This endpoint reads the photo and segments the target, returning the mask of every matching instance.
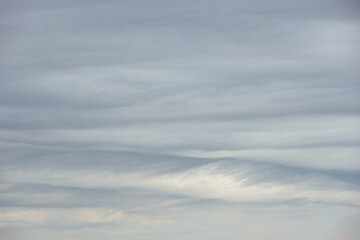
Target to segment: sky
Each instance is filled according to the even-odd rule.
[[[141,0],[124,1],[66,0],[1,0],[0,5],[0,181],[0,235],[3,240],[242,240],[359,240],[360,208],[360,97],[359,44],[360,3],[355,0]]]

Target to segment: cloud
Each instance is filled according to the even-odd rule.
[[[122,219],[123,215],[122,211],[115,209],[89,208],[79,208],[75,209],[46,209],[42,210],[36,209],[9,209],[0,215],[0,220],[4,227],[13,226],[24,224],[47,225],[53,225],[57,224],[62,225],[69,227],[72,225],[78,225],[84,227],[87,225],[96,224],[106,224],[110,223],[117,222]]]
[[[0,42],[0,188],[1,234],[8,240],[32,236],[37,239],[200,239],[327,239],[329,231],[340,238],[357,236],[358,232],[351,227],[347,232],[345,223],[359,213],[359,100],[358,42],[359,4],[353,0],[273,1],[194,0],[176,1],[42,1],[17,0],[0,2],[0,31],[4,37]]]
[[[0,221],[3,222],[39,222],[44,220],[45,218],[45,211],[41,210],[37,210],[32,209],[28,210],[10,211],[4,212],[6,213],[1,213],[0,217]]]
[[[346,170],[322,170],[248,161],[222,158],[203,159],[199,158],[183,158],[167,156],[155,156],[132,153],[117,154],[104,152],[93,152],[88,158],[83,154],[63,154],[53,159],[46,157],[47,164],[41,158],[34,161],[26,169],[24,165],[20,168],[15,165],[2,175],[8,183],[3,189],[2,205],[17,206],[79,207],[92,206],[102,207],[111,206],[131,209],[144,204],[158,206],[168,204],[172,199],[183,203],[190,202],[195,199],[204,200],[210,199],[233,202],[255,202],[267,204],[269,202],[288,202],[300,200],[306,203],[358,205],[359,194],[357,189],[359,172]],[[120,203],[116,199],[123,199]],[[104,159],[100,163],[98,159]]]

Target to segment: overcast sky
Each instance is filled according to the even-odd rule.
[[[238,240],[359,240],[360,208],[360,101],[359,80],[360,4],[355,0],[125,0],[1,0],[0,6],[0,235],[3,240]]]

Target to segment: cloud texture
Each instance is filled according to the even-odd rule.
[[[360,178],[359,70],[359,5],[356,1],[324,0],[303,1],[265,0],[247,1],[219,0],[85,1],[6,0],[1,2],[0,83],[0,233],[5,240],[42,239],[135,239],[208,239],[250,240],[271,239],[325,240],[332,239],[356,240],[359,236]]]

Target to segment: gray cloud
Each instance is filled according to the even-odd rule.
[[[16,0],[0,2],[0,31],[3,37],[0,42],[0,234],[8,240],[30,236],[34,239],[170,239],[308,239],[357,239],[358,231],[347,222],[358,222],[360,165],[358,161],[360,136],[359,111],[358,30],[360,5],[355,1],[322,0],[308,1],[263,0],[249,1],[163,1],[48,1]]]

